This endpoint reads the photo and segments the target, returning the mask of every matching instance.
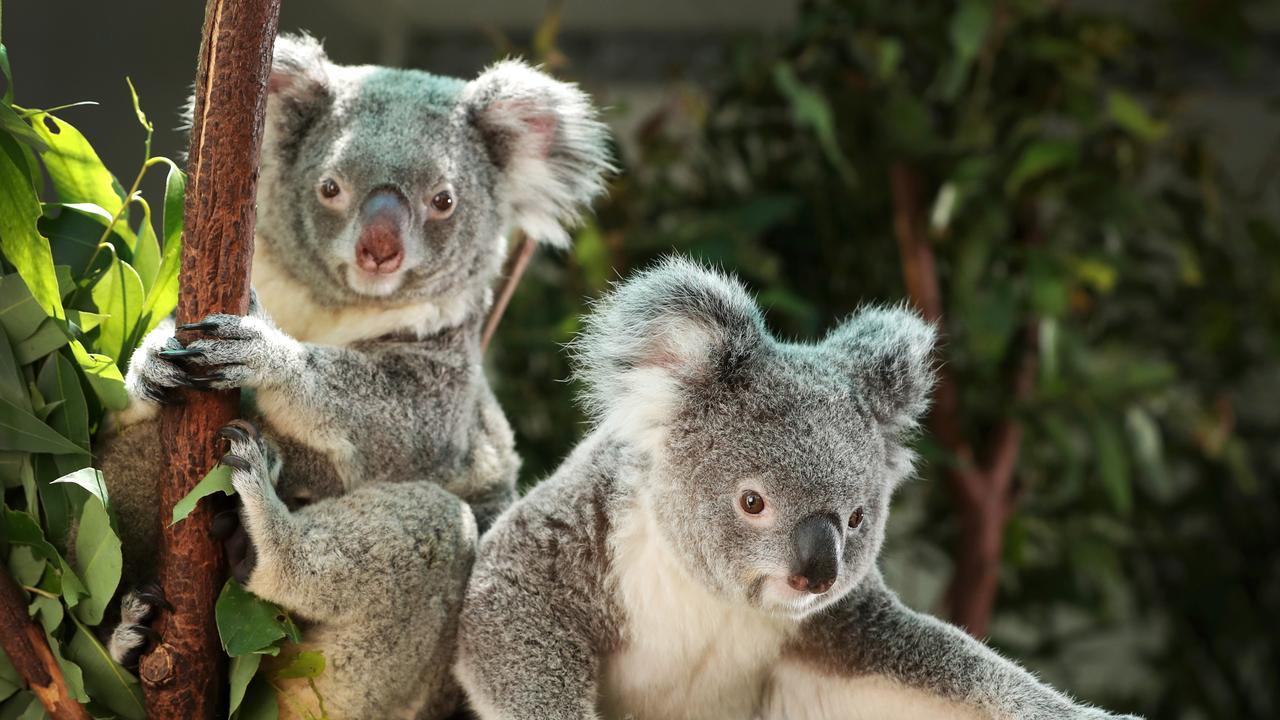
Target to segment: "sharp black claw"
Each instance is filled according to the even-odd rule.
[[[252,466],[249,461],[239,456],[231,454],[226,454],[221,459],[221,464],[239,470],[247,472],[252,471]]]
[[[182,348],[178,349],[169,349],[158,351],[157,355],[162,358],[167,359],[179,359],[204,357],[204,352],[197,349]]]
[[[242,432],[255,442],[259,439],[261,434],[257,426],[252,422],[242,419],[232,419],[224,428],[233,428]]]
[[[162,608],[170,612],[174,611],[172,604],[168,601],[162,588],[157,582],[149,582],[137,588],[136,593],[138,598],[152,606]]]
[[[159,632],[148,625],[134,625],[136,630],[147,638],[152,643],[159,643],[161,640],[161,636]]]
[[[202,322],[191,323],[178,326],[177,330],[190,331],[208,331],[216,329],[218,327],[218,323],[210,321],[200,321]]]
[[[207,389],[214,382],[225,380],[225,375],[221,373],[215,372],[202,376],[193,376],[189,378],[195,388],[202,389]]]
[[[251,435],[242,427],[234,423],[230,423],[217,430],[217,436],[232,441],[245,442],[251,440]]]

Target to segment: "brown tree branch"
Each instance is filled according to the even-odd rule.
[[[254,228],[258,159],[263,129],[266,93],[281,0],[207,0],[196,82],[185,207],[178,324],[195,322],[212,313],[242,314],[247,311]],[[183,404],[164,408],[161,439],[166,459],[158,517],[161,528],[159,573],[163,589],[174,610],[160,617],[161,642],[140,664],[149,718],[215,718],[224,695],[225,661],[215,626],[214,605],[226,571],[222,550],[209,537],[215,503],[204,502],[184,521],[170,527],[171,509],[217,461],[215,432],[238,414],[238,392],[188,393]]]
[[[945,600],[949,617],[977,637],[986,635],[997,592],[1004,528],[1013,507],[1014,479],[1024,428],[1012,411],[992,432],[989,451],[980,464],[963,429],[964,422],[956,380],[944,364],[941,370],[929,422],[937,441],[953,456],[945,475],[955,505],[960,533],[953,550],[954,570]],[[917,173],[906,163],[892,164],[889,177],[894,209],[894,230],[899,249],[907,294],[926,318],[944,330],[943,304],[933,251],[926,233]],[[1015,402],[1020,404],[1034,388],[1037,355],[1033,325],[1023,331],[1017,363],[1010,381]]]
[[[71,697],[60,667],[52,654],[43,630],[28,614],[26,597],[5,568],[0,567],[0,646],[17,672],[44,707],[48,715],[55,720],[89,720],[90,716],[83,706]]]
[[[481,341],[481,352],[487,349],[514,292],[529,263],[537,243],[526,235],[522,233],[515,253],[507,264],[507,270],[497,296],[484,323]]]

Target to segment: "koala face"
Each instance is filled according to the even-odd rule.
[[[670,260],[624,284],[599,306],[576,345],[589,406],[609,429],[653,456],[651,476],[636,481],[657,526],[693,576],[725,600],[798,619],[829,605],[850,592],[873,565],[881,547],[892,491],[911,471],[912,455],[904,442],[925,407],[932,380],[930,361],[934,330],[912,313],[901,309],[860,311],[817,345],[782,343],[768,334],[758,309],[741,285],[686,261]]]
[[[403,304],[446,297],[485,287],[498,271],[505,251],[504,233],[519,226],[535,238],[559,244],[568,243],[564,227],[575,220],[578,209],[602,189],[602,178],[609,166],[605,132],[584,94],[517,61],[501,62],[471,82],[421,72],[369,66],[341,66],[329,62],[319,44],[308,37],[279,37],[270,82],[259,194],[259,239],[274,260],[310,288],[318,301],[330,304]]]

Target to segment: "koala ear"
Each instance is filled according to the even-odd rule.
[[[583,330],[570,346],[576,363],[576,377],[584,382],[583,404],[597,421],[615,420],[630,433],[659,430],[675,415],[688,391],[711,383],[730,382],[772,343],[755,302],[739,281],[684,259],[670,258],[618,285],[612,293],[599,301],[584,322]]]
[[[460,102],[467,121],[477,129],[501,175],[495,197],[505,204],[510,224],[524,230],[531,237],[563,248],[570,240],[565,228],[577,223],[582,208],[604,190],[603,176],[613,169],[607,148],[608,128],[598,120],[588,97],[573,84],[558,81],[518,60],[507,60],[494,65],[464,87]]]
[[[889,308],[863,308],[839,326],[824,340],[822,347],[834,356],[838,365],[850,376],[856,393],[863,399],[874,416],[890,433],[899,434],[912,430],[927,408],[935,377],[932,355],[937,331],[916,313],[903,307]]]
[[[278,153],[287,160],[291,160],[299,142],[309,127],[332,101],[332,88],[329,73],[330,63],[319,40],[305,34],[287,34],[277,37],[268,84],[268,141],[276,144]]]

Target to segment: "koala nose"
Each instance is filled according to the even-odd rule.
[[[815,514],[806,517],[799,522],[792,533],[795,560],[786,582],[795,590],[819,594],[827,592],[833,585],[838,575],[842,545],[842,535],[838,518],[825,514]]]
[[[398,190],[383,187],[373,191],[367,197],[360,210],[361,229],[355,252],[357,265],[368,273],[389,274],[399,269],[404,259],[403,229],[411,218],[408,202]]]

